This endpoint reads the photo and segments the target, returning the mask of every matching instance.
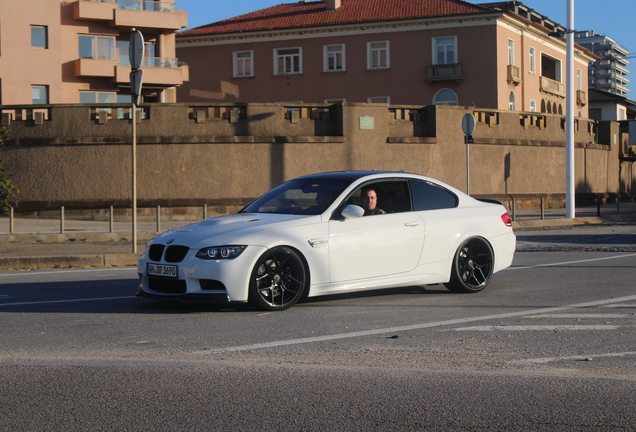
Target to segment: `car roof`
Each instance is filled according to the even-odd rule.
[[[406,174],[402,171],[377,171],[352,171],[330,172],[314,174],[309,175],[300,177],[298,179],[308,180],[315,179],[323,179],[346,180],[353,182],[354,181],[364,177],[377,175],[380,174],[395,174],[399,175]]]

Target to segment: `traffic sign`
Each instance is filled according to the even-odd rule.
[[[140,69],[144,56],[145,50],[145,46],[143,36],[141,32],[133,28],[131,32],[131,37],[129,47],[129,54],[130,64],[133,71]]]
[[[134,104],[139,104],[139,98],[141,94],[143,77],[143,70],[135,70],[131,71],[130,75],[131,91],[131,95],[133,99]]]
[[[467,135],[471,135],[474,133],[475,127],[475,119],[472,113],[466,113],[462,120],[462,129],[464,134]]]

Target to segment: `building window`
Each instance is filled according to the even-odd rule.
[[[48,85],[32,85],[32,104],[49,104],[49,89]]]
[[[367,103],[379,103],[390,104],[390,97],[388,96],[384,96],[386,97],[368,97]]]
[[[274,49],[275,63],[275,75],[288,74],[298,74],[302,73],[302,48],[287,48],[285,49]]]
[[[115,103],[116,94],[113,92],[98,92],[80,91],[79,98],[79,102],[87,104],[102,103]],[[122,102],[120,99],[118,102]],[[128,100],[131,101],[131,99]]]
[[[443,89],[438,91],[435,95],[433,99],[433,105],[458,105],[458,98],[456,94],[452,90],[448,89]]]
[[[325,98],[324,103],[329,104],[343,103],[346,102],[346,99],[342,98],[343,99],[326,99]]]
[[[88,59],[106,59],[110,60],[114,59],[114,38],[110,37],[79,35],[78,38],[79,54],[79,58]]]
[[[367,56],[368,60],[367,69],[386,69],[390,67],[389,41],[380,41],[376,42],[367,42]]]
[[[253,77],[253,51],[243,51],[241,52],[233,52],[233,75],[235,78],[242,77]]]
[[[516,98],[514,92],[515,91],[510,91],[509,98],[509,109],[514,111],[515,109],[516,111]]]
[[[324,51],[324,72],[333,72],[342,71],[346,70],[345,65],[345,44],[339,44],[337,45],[324,45],[323,49]]]
[[[558,82],[562,82],[561,77],[561,61],[555,58],[549,56],[545,54],[542,54],[541,59],[541,76],[551,79]]]
[[[577,69],[577,78],[576,76],[577,82],[577,90],[582,90],[582,74],[580,69]]]
[[[536,70],[535,63],[535,49],[531,47],[529,49],[529,71],[534,74]]]
[[[530,112],[536,112],[536,101],[534,100],[530,100]]]
[[[48,30],[47,26],[41,26],[31,25],[31,48],[39,48],[48,49]]]
[[[446,37],[444,38],[433,38],[433,63],[437,65],[444,64],[453,64],[457,63],[457,37]]]
[[[508,39],[508,65],[515,65],[515,59],[514,40]]]

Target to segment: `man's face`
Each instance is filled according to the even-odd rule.
[[[363,206],[366,211],[372,211],[376,208],[377,204],[377,196],[375,191],[373,190],[369,190],[362,194],[362,202]]]

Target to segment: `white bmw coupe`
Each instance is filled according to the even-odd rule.
[[[285,310],[303,298],[373,289],[444,283],[449,290],[457,292],[478,292],[486,287],[495,273],[512,265],[516,242],[509,216],[502,204],[477,200],[442,182],[405,172],[338,172],[310,175],[291,180],[271,190],[236,213],[188,224],[166,231],[150,241],[138,261],[139,284],[137,296],[186,302],[250,302],[263,310]]]

